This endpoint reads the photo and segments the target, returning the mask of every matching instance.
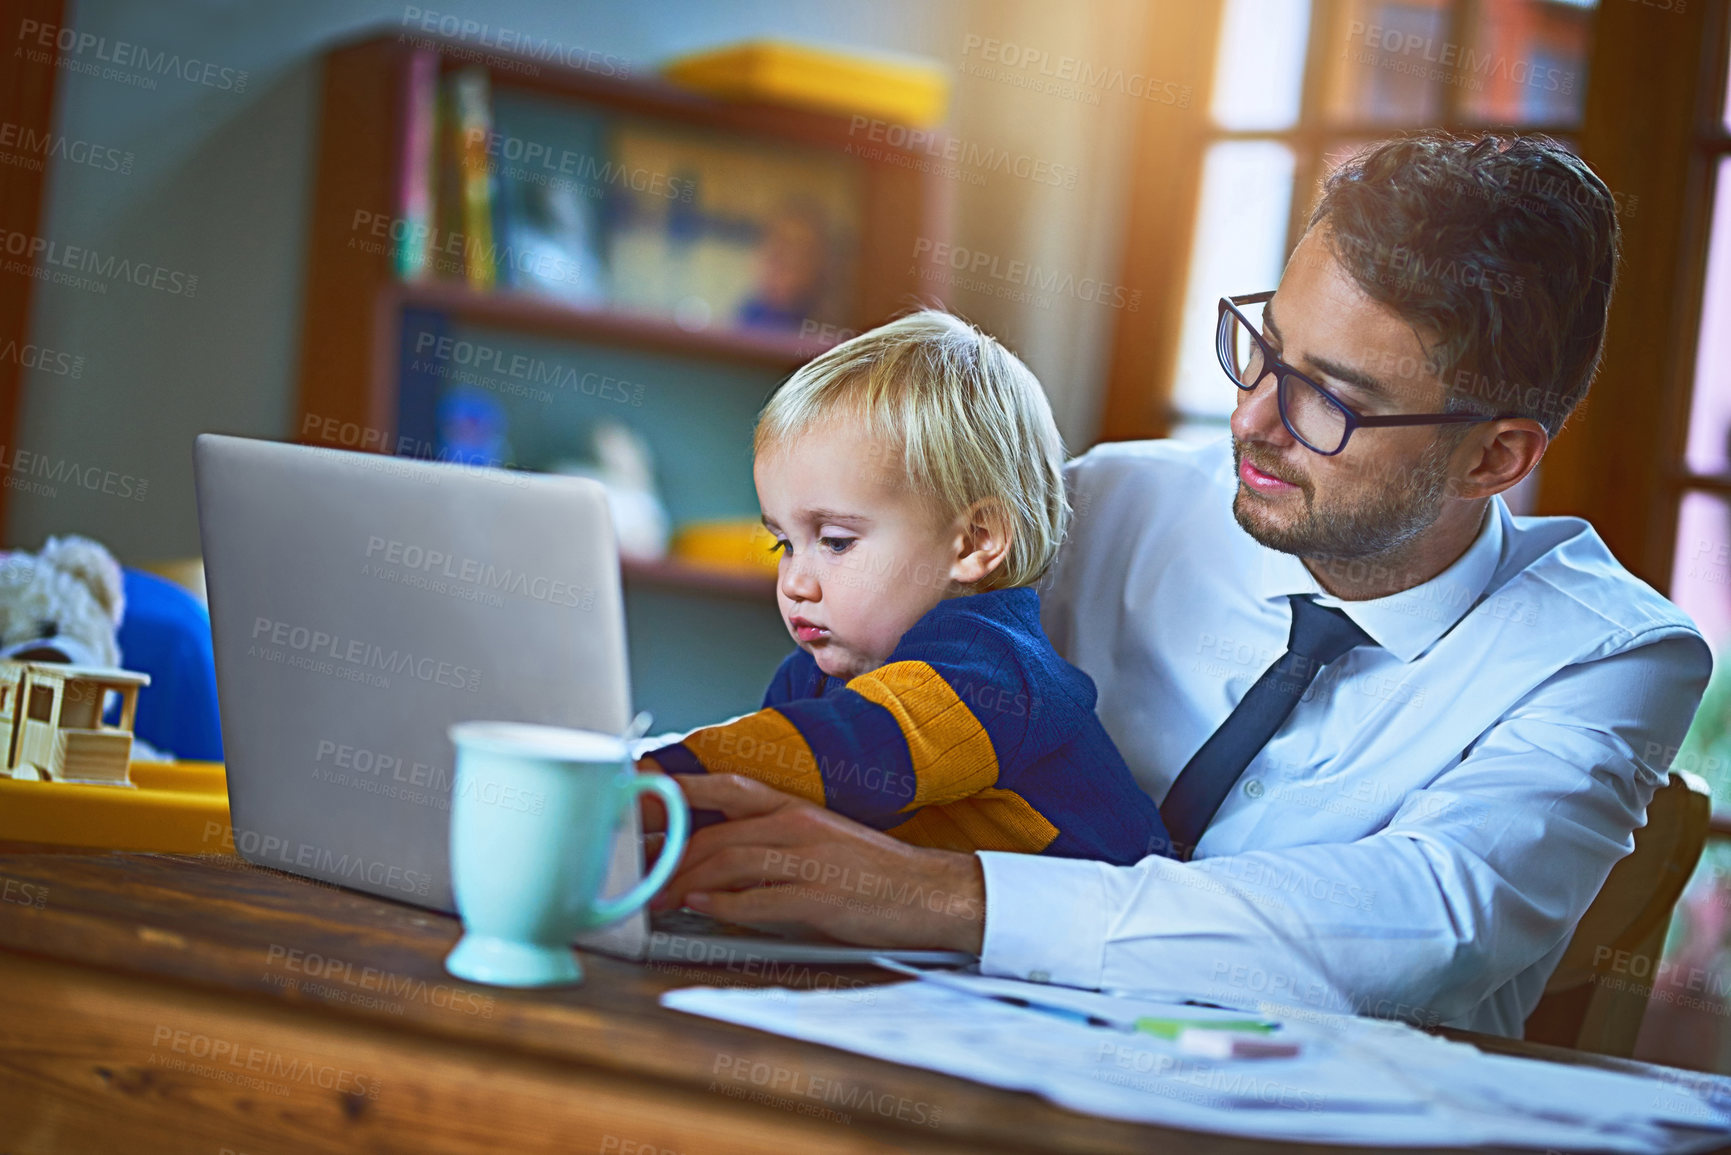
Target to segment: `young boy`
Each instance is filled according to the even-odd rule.
[[[646,756],[670,773],[729,773],[752,777],[920,846],[957,850],[1005,850],[1131,863],[1169,846],[1157,807],[1137,785],[1095,714],[1092,679],[1060,658],[1042,632],[1034,583],[1052,563],[1067,524],[1062,444],[1040,384],[1024,364],[992,338],[947,313],[922,310],[838,345],[799,370],[769,400],[756,427],[754,474],[764,522],[780,555],[777,603],[799,648],[781,664],[758,712],[695,732]]]

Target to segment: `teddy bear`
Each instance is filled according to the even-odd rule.
[[[117,637],[125,606],[122,568],[104,546],[84,536],[50,537],[38,555],[20,551],[0,554],[0,657],[22,660],[56,661],[91,666],[118,666],[122,663]]]

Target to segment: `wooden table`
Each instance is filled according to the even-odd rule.
[[[763,980],[714,968],[647,966],[586,954],[584,986],[532,994],[475,986],[447,977],[440,964],[459,932],[456,919],[220,857],[123,853],[0,841],[0,1154],[96,1152],[256,1155],[335,1151],[460,1152],[586,1151],[629,1155],[788,1152],[1239,1152],[1336,1149],[1267,1143],[1128,1124],[1074,1114],[1021,1094],[662,1009],[656,996],[671,987],[704,984],[758,984]],[[879,972],[810,968],[803,985],[876,983]],[[1553,1049],[1494,1041],[1498,1049],[1559,1056]]]

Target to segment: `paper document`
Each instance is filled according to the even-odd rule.
[[[874,989],[874,1000],[862,1002],[857,991],[690,988],[666,992],[660,1001],[671,1008],[1010,1089],[1034,1092],[1065,1108],[1118,1119],[1218,1133],[1384,1147],[1493,1144],[1587,1152],[1694,1152],[1731,1142],[1731,1081],[1677,1071],[1677,1081],[1494,1055],[1396,1023],[1338,1015],[1266,1016],[951,972],[938,982],[922,979]],[[1239,1031],[1240,1037],[1297,1045],[1292,1055],[1214,1058],[1180,1047],[1199,1019],[1225,1024],[1275,1021],[1269,1030]],[[1183,1025],[1180,1031],[1151,1031],[1137,1020]],[[988,995],[1040,1004],[1020,1007]]]

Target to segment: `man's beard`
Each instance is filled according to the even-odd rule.
[[[1365,495],[1360,501],[1337,501],[1319,509],[1311,483],[1297,480],[1304,513],[1294,522],[1284,523],[1257,507],[1263,498],[1240,487],[1233,504],[1234,517],[1246,532],[1265,547],[1306,558],[1322,560],[1346,560],[1389,556],[1418,537],[1439,518],[1448,482],[1447,462],[1453,448],[1446,438],[1437,438],[1411,467],[1399,469],[1385,482],[1362,478],[1358,490]],[[1245,453],[1242,443],[1233,440],[1235,472]],[[1260,469],[1258,454],[1252,451],[1249,461]]]

